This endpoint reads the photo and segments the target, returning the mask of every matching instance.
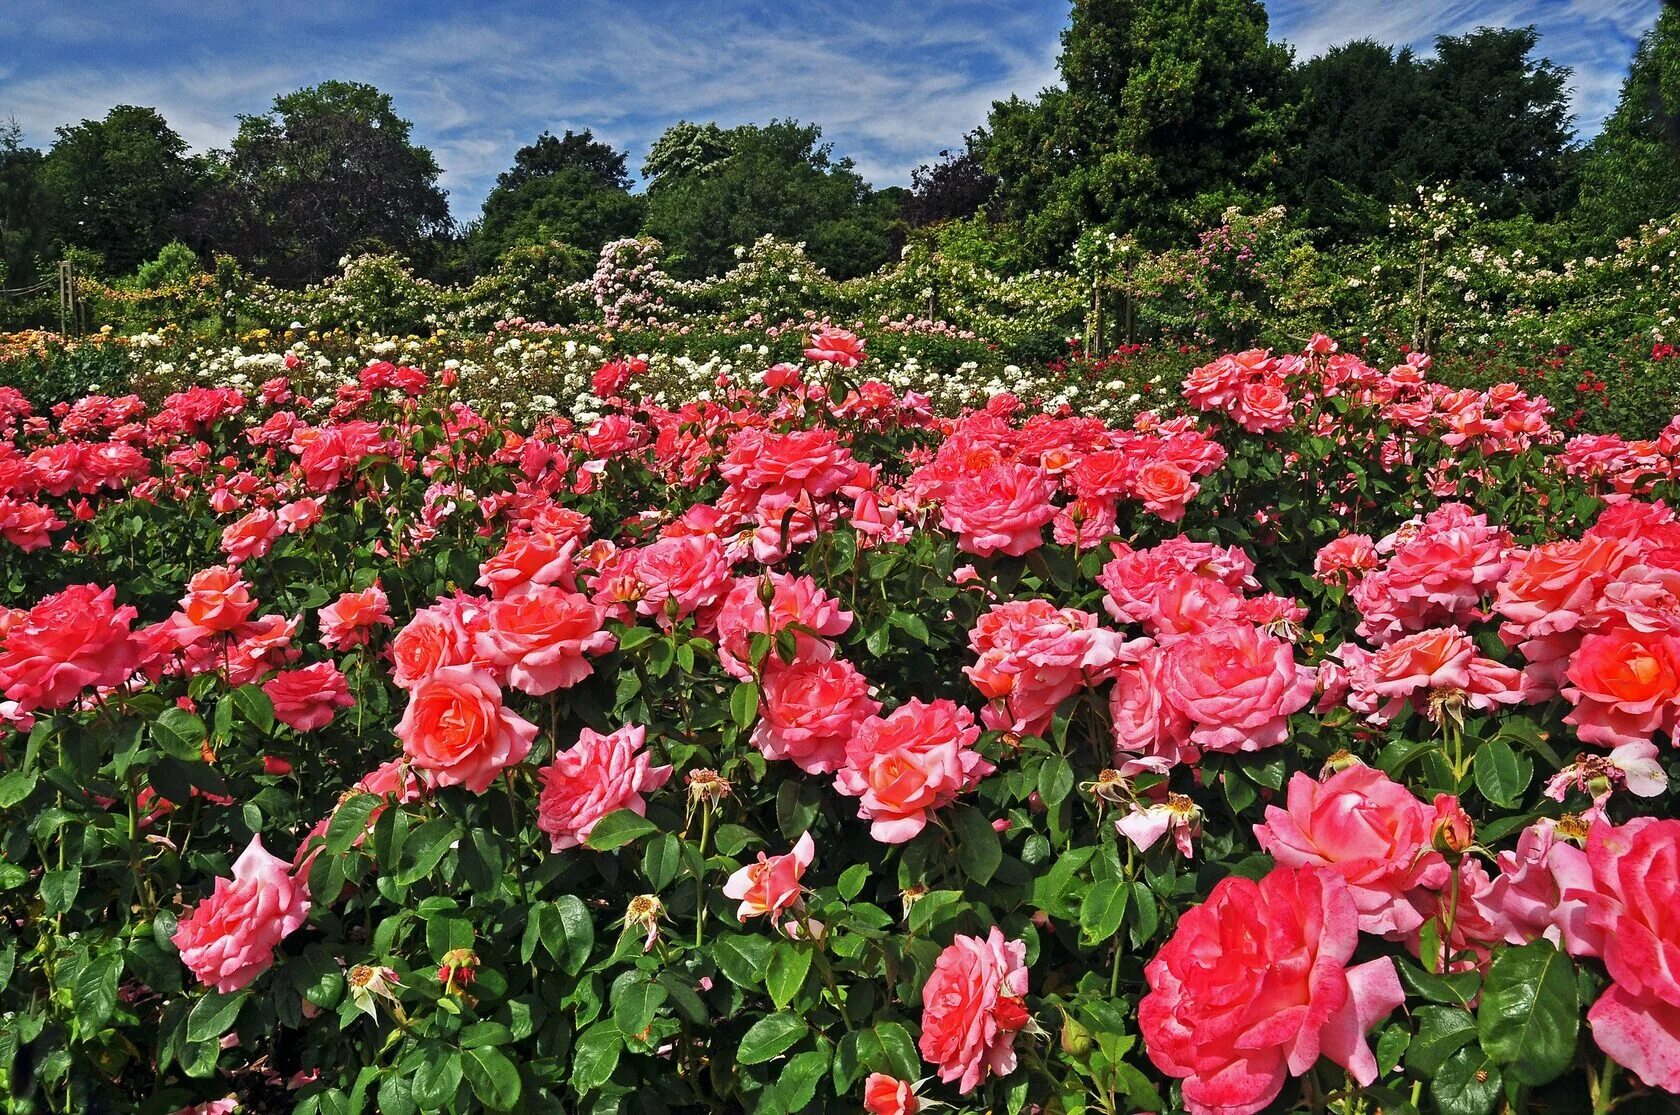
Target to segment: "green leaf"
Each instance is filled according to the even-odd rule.
[[[410,1076],[411,1100],[423,1110],[443,1109],[454,1100],[463,1077],[463,1067],[461,1054],[438,1043],[427,1042],[420,1046],[420,1056],[414,1058]]]
[[[771,957],[765,984],[777,1009],[786,1009],[797,997],[804,984],[812,963],[812,950],[791,940],[778,940]]]
[[[1115,935],[1123,921],[1130,895],[1130,886],[1125,880],[1102,880],[1093,884],[1085,894],[1080,910],[1080,925],[1087,942],[1094,944],[1103,943]]]
[[[581,1094],[585,1094],[599,1087],[608,1081],[616,1067],[624,1047],[620,1033],[612,1021],[601,1021],[591,1026],[579,1036],[573,1050],[571,1086]]]
[[[612,851],[658,830],[656,825],[628,809],[619,809],[602,818],[594,826],[586,842],[589,848],[599,851]]]
[[[1532,761],[1518,754],[1502,739],[1494,739],[1481,745],[1475,753],[1472,764],[1475,782],[1482,794],[1490,803],[1501,806],[1510,806],[1516,802],[1531,780],[1533,772]]]
[[[1504,1083],[1499,1069],[1478,1046],[1473,1045],[1458,1050],[1446,1060],[1433,1080],[1431,1091],[1440,1115],[1491,1115]]]
[[[341,802],[334,811],[326,829],[324,851],[329,856],[338,856],[349,850],[367,831],[369,816],[385,802],[380,795],[362,793],[350,797]]]
[[[203,745],[208,733],[203,721],[197,715],[177,706],[171,706],[163,711],[152,725],[152,737],[165,753],[186,761],[200,761],[203,756]]]
[[[1410,1042],[1406,1052],[1406,1064],[1415,1074],[1433,1078],[1448,1057],[1476,1038],[1477,1030],[1475,1019],[1467,1010],[1455,1007],[1425,1005],[1416,1008],[1417,1032]]]
[[[67,912],[71,907],[79,890],[81,878],[80,867],[46,870],[41,877],[40,889],[45,913],[52,917]]]
[[[667,998],[667,992],[661,984],[645,978],[638,977],[624,982],[618,989],[613,999],[612,1012],[613,1021],[621,1035],[632,1037],[643,1034],[651,1026],[655,1013]]]
[[[9,808],[26,799],[33,791],[39,780],[39,775],[35,771],[15,770],[0,778],[0,809]]]
[[[801,1039],[807,1033],[807,1025],[803,1018],[787,1014],[772,1014],[762,1018],[751,1027],[743,1037],[737,1055],[738,1062],[743,1065],[759,1064],[781,1055]]]
[[[730,705],[732,720],[738,728],[744,731],[752,725],[758,714],[760,702],[760,692],[756,682],[746,681],[737,685],[731,695]]]
[[[871,870],[869,864],[859,863],[847,868],[840,876],[837,882],[837,890],[843,900],[850,901],[858,895],[869,878]]]
[[[74,989],[75,1016],[78,1028],[84,1037],[98,1031],[110,1017],[117,1003],[119,982],[123,969],[123,958],[120,952],[112,951],[93,958],[86,964],[76,978]]]
[[[762,937],[736,934],[726,934],[717,936],[710,949],[713,961],[727,978],[739,988],[751,989],[763,979],[767,971],[773,943]]]
[[[1516,1081],[1533,1086],[1548,1083],[1563,1073],[1574,1059],[1578,1034],[1580,1007],[1573,963],[1544,939],[1528,945],[1497,950],[1488,973],[1477,1012],[1477,1027],[1482,1047]]]
[[[990,882],[1002,861],[1003,853],[999,836],[984,813],[976,808],[964,806],[949,811],[952,824],[958,843],[957,860],[965,874],[975,883],[983,886]]]
[[[214,992],[208,992],[194,1004],[188,1016],[187,1037],[189,1042],[198,1042],[219,1039],[232,1027],[243,1005],[251,995],[248,989],[225,995]]]
[[[493,1047],[476,1047],[463,1052],[462,1069],[474,1093],[487,1108],[500,1111],[513,1110],[520,1100],[522,1088],[517,1068],[507,1056]]]
[[[1075,780],[1073,770],[1066,759],[1058,755],[1052,755],[1045,759],[1039,769],[1037,789],[1041,800],[1048,807],[1053,809],[1069,796],[1073,789]]]
[[[403,846],[400,858],[402,865],[395,873],[392,881],[401,886],[410,885],[426,877],[438,864],[458,839],[461,831],[456,821],[447,817],[438,817],[426,822],[409,834]]]
[[[272,701],[259,685],[253,683],[242,686],[234,690],[231,696],[233,708],[243,720],[257,728],[265,735],[274,732],[275,716]]]
[[[648,842],[644,851],[642,870],[654,892],[661,892],[675,880],[682,865],[682,844],[676,835],[668,833]]]

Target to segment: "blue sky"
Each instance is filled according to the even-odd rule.
[[[365,0],[121,0],[4,0],[0,32],[0,119],[17,118],[31,143],[50,144],[54,126],[101,114],[116,102],[154,105],[199,150],[224,145],[236,127],[235,114],[262,112],[276,94],[332,77],[368,81],[393,94],[397,111],[414,122],[416,137],[436,151],[457,219],[469,219],[515,150],[541,131],[588,127],[630,154],[633,170],[663,126],[679,118],[736,123],[787,115],[822,124],[827,138],[876,185],[907,184],[912,170],[981,122],[991,101],[1014,92],[1029,96],[1054,80],[1058,36],[1067,19],[1067,0],[494,0],[467,4],[445,0],[370,3]],[[1577,129],[1590,135],[1613,105],[1637,38],[1655,19],[1661,0],[1268,0],[1273,34],[1306,58],[1333,44],[1361,36],[1427,49],[1434,35],[1488,25],[1539,25],[1542,52],[1572,69]]]

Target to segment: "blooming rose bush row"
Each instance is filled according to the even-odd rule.
[[[1195,368],[1175,404],[1118,424],[1001,395],[957,415],[878,379],[857,336],[824,328],[790,361],[676,407],[646,396],[641,361],[608,359],[590,377],[602,411],[586,422],[552,413],[515,428],[469,406],[452,371],[378,362],[326,395],[275,375],[252,389],[194,387],[161,403],[94,395],[46,409],[0,389],[0,757],[0,1043],[8,1101],[32,1110],[751,1111],[1440,1111],[1662,1105],[1680,1091],[1680,845],[1673,735],[1680,716],[1680,522],[1668,503],[1676,445],[1564,436],[1545,401],[1506,384],[1474,392],[1436,384],[1423,356],[1383,370],[1317,336],[1301,354],[1232,353]]]

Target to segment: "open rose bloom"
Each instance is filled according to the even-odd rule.
[[[259,837],[253,837],[250,844],[234,863],[231,879],[218,878],[213,892],[181,919],[171,939],[183,961],[199,980],[224,995],[247,986],[272,965],[277,944],[303,925],[310,906],[307,887],[291,874],[291,865],[268,854]]]

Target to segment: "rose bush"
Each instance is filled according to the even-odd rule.
[[[1415,1111],[1662,1109],[1680,1091],[1674,738],[1680,707],[1680,420],[1653,441],[1564,434],[1545,400],[1503,383],[1472,391],[1435,383],[1425,356],[1380,368],[1318,336],[1300,353],[1245,352],[1199,359],[1178,400],[1120,422],[993,393],[983,407],[953,409],[874,377],[867,340],[830,322],[753,379],[721,379],[706,398],[656,399],[635,359],[602,360],[597,413],[487,418],[448,371],[376,363],[343,380],[190,387],[160,401],[92,394],[45,408],[0,387],[0,497],[7,507],[0,618],[0,1087],[16,1110],[795,1112]]]

